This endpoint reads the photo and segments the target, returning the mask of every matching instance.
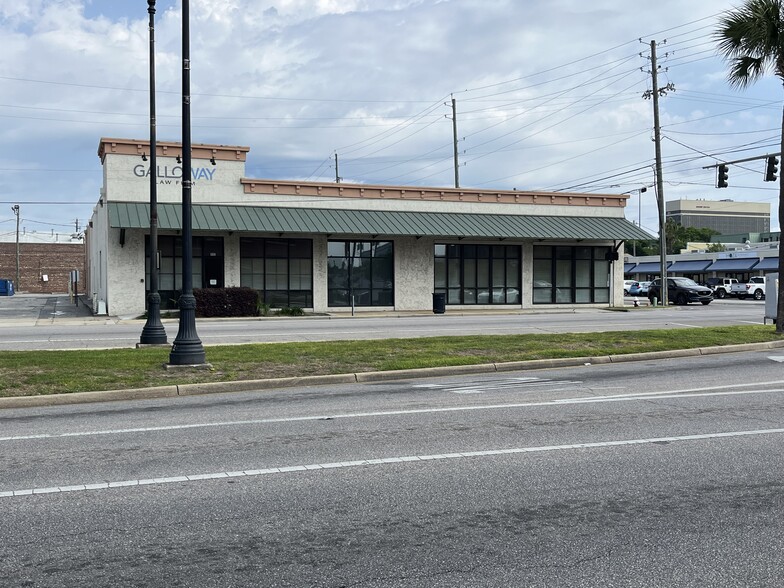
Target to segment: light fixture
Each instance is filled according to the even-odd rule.
[[[143,161],[147,161],[148,158],[147,157],[146,153],[143,152],[142,155],[142,159]]]
[[[181,154],[180,156],[179,153],[176,157],[176,162],[179,164],[183,163],[182,162]]]
[[[214,156],[210,158],[210,162],[214,167],[216,164],[216,160]]]

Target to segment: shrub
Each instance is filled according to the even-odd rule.
[[[277,311],[277,314],[281,316],[304,316],[304,310],[299,307],[284,307]]]
[[[244,287],[233,287],[229,288],[200,288],[193,291],[196,302],[196,317],[229,317],[252,316],[257,315],[258,294],[255,289]]]

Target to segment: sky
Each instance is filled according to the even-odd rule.
[[[190,0],[192,142],[248,146],[247,177],[335,182],[335,154],[343,183],[454,187],[452,98],[456,105],[460,186],[473,188],[630,194],[625,216],[655,235],[659,231],[654,178],[653,105],[644,93],[651,89],[651,40],[656,42],[659,88],[668,88],[660,100],[665,200],[696,199],[769,202],[772,228],[777,231],[778,183],[764,181],[764,160],[730,165],[728,189],[715,189],[715,170],[703,167],[778,152],[783,92],[775,77],[769,75],[743,91],[731,88],[713,36],[720,14],[738,4],[723,0],[661,0],[657,2],[592,0]],[[98,199],[103,176],[97,150],[101,136],[149,140],[149,14],[146,0],[17,0],[0,2],[0,234],[15,231],[16,218],[10,207],[18,203],[23,231],[70,233],[84,228]],[[181,141],[182,0],[157,0],[155,19],[157,139],[161,141]]]

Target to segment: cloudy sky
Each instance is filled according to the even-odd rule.
[[[632,192],[626,217],[656,234],[652,103],[642,95],[651,88],[650,41],[658,42],[659,86],[675,86],[660,100],[666,199],[729,199],[770,203],[776,230],[777,185],[763,182],[763,161],[731,166],[728,190],[715,190],[715,171],[702,166],[777,152],[784,91],[773,76],[742,92],[730,88],[712,36],[719,14],[738,4],[723,0],[660,0],[656,2],[600,0],[191,0],[192,141],[249,146],[248,177],[335,181],[334,153],[344,182],[437,186],[454,186],[451,99],[456,99],[461,187],[584,192]],[[0,4],[0,234],[16,229],[11,204],[20,204],[22,225],[27,231],[70,232],[87,224],[103,178],[97,152],[100,137],[149,138],[148,17],[146,0],[12,0]],[[158,0],[156,17],[157,139],[181,140],[181,1]]]

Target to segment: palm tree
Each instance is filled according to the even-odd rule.
[[[773,73],[784,83],[784,0],[746,0],[745,4],[733,10],[727,11],[720,17],[718,27],[714,34],[720,52],[729,65],[728,80],[730,86],[742,89],[753,83],[767,73]],[[784,288],[778,288],[776,334],[784,335]],[[779,205],[778,214],[780,231],[784,231],[784,174],[779,172]],[[780,283],[784,285],[784,260],[780,241],[779,268],[778,268]],[[780,152],[784,153],[784,110],[783,108]]]

